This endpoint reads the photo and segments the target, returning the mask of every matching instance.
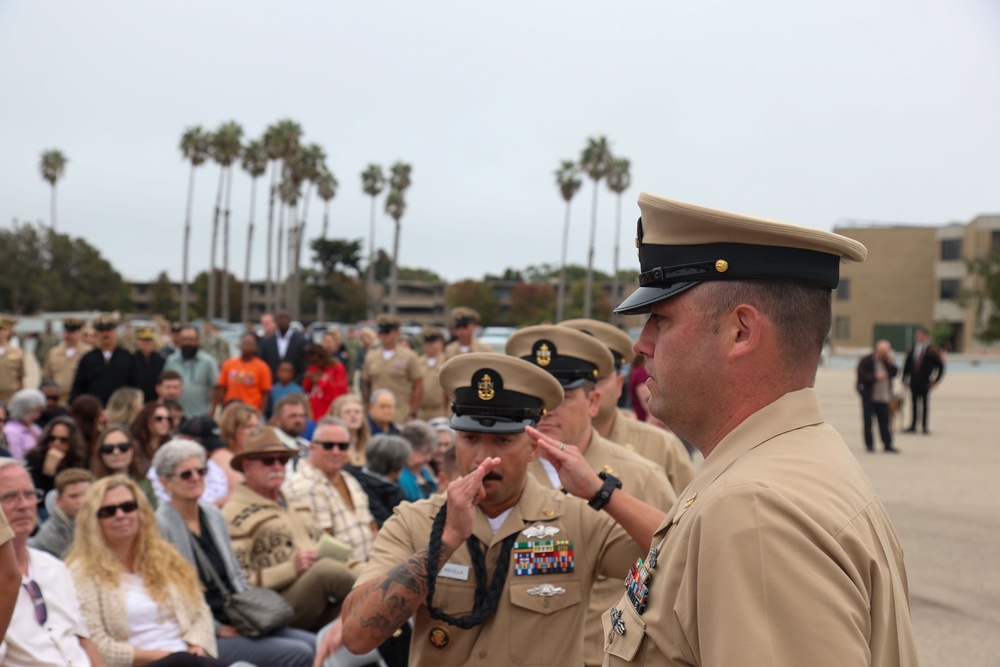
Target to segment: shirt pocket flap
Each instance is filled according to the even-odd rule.
[[[645,637],[646,624],[636,612],[627,599],[623,598],[615,607],[622,612],[622,621],[624,625],[624,634],[619,634],[612,629],[611,610],[605,611],[601,618],[605,638],[604,651],[609,654],[627,661],[633,660]]]
[[[563,581],[555,583],[541,581],[515,584],[510,584],[510,595],[512,605],[527,610],[546,615],[565,609],[581,602],[582,596],[580,583],[575,581]]]

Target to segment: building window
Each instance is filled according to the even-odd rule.
[[[842,340],[850,338],[850,316],[841,315],[836,317],[835,321],[834,336],[837,339]]]
[[[941,241],[941,260],[957,260],[961,258],[961,239],[945,239]]]
[[[849,278],[841,278],[837,290],[837,301],[845,301],[850,300],[851,288],[851,282]]]
[[[1000,230],[992,230],[991,234],[991,238],[993,246],[1000,246]]]
[[[960,280],[956,279],[944,279],[940,281],[940,300],[945,301],[952,301],[958,298],[961,286]]]

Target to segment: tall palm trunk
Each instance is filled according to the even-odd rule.
[[[227,169],[226,198],[224,217],[223,240],[223,271],[221,279],[221,317],[227,322],[231,322],[230,299],[230,284],[229,261],[230,239],[230,216],[231,194],[232,176],[233,166],[231,163]]]
[[[615,234],[613,264],[612,292],[612,307],[620,303],[621,299],[619,292],[619,264],[620,242],[621,210],[621,194],[617,194],[616,213]],[[620,319],[620,315],[612,313],[611,318],[611,323],[616,324]]]
[[[562,249],[560,276],[557,301],[557,307],[556,322],[562,322],[565,318],[566,277],[566,271],[567,253],[570,225],[570,202],[567,200]]]
[[[583,307],[583,318],[591,318],[592,306],[593,262],[595,249],[596,233],[597,205],[598,185],[599,181],[595,180],[592,207],[592,216],[588,254],[588,259],[585,283],[585,287]]]
[[[254,231],[254,222],[256,195],[256,186],[257,178],[252,178],[251,203],[248,227],[246,247],[244,279],[242,287],[241,321],[245,324],[250,321],[249,311],[250,291],[250,278],[251,254]]]
[[[284,237],[285,221],[284,223],[286,205],[282,203],[279,209],[279,217],[277,237],[276,268],[276,292],[274,309],[283,308],[284,299],[283,266],[282,259],[284,248]]]
[[[268,309],[273,311],[275,307],[275,283],[273,277],[272,268],[274,232],[274,213],[275,201],[277,194],[277,164],[275,160],[271,162],[272,177],[270,191],[268,218],[266,252],[267,252],[266,271],[267,292],[265,301]]]
[[[57,220],[56,216],[57,210],[56,211],[57,194],[56,190],[57,184],[53,181],[51,188],[51,199],[50,203],[51,209],[51,228],[54,232],[57,228]]]
[[[301,220],[296,233],[294,250],[293,254],[294,258],[294,286],[292,308],[294,319],[301,319],[301,259],[303,239],[305,235],[304,231],[307,223],[308,218],[309,202],[311,197],[313,184],[309,182],[306,187],[303,203]]]
[[[401,226],[398,218],[395,222],[395,228],[393,246],[393,257],[391,271],[391,289],[390,312],[393,316],[397,316],[398,298],[398,254],[401,231]]]
[[[375,319],[376,315],[375,295],[374,290],[375,280],[374,276],[375,262],[375,230],[376,208],[376,196],[372,195],[370,222],[369,249],[369,263],[367,268],[366,285],[369,319]]]
[[[321,238],[325,240],[327,238],[329,223],[329,200],[325,200],[324,205],[322,236]],[[323,296],[321,294],[317,294],[317,300],[316,298],[317,307],[316,320],[321,322],[325,320],[325,304]]]
[[[193,194],[195,170],[195,165],[192,163],[189,181],[189,189],[185,222],[183,244],[182,276],[181,293],[180,318],[182,322],[188,322],[189,284],[188,279],[191,226],[191,222],[193,202]]]
[[[210,321],[215,317],[216,311],[216,268],[219,224],[219,220],[221,211],[224,185],[225,167],[220,167],[220,176],[213,221],[210,249],[211,254],[208,281],[207,311],[205,315],[205,320]]]

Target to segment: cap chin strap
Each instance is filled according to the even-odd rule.
[[[476,584],[473,613],[456,618],[448,614],[442,609],[433,605],[437,574],[437,565],[440,560],[443,530],[446,522],[447,504],[441,507],[434,520],[428,545],[427,572],[427,581],[428,589],[425,603],[431,617],[467,630],[483,623],[493,614],[500,600],[508,573],[510,554],[519,533],[513,534],[504,539],[496,563],[493,580],[487,584],[486,562],[481,543],[474,535],[470,535],[466,542],[471,558]]]

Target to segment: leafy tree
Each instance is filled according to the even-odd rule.
[[[591,304],[596,304],[596,311],[590,317],[607,322],[611,314],[611,304],[600,283],[592,284],[590,290],[590,299],[585,299],[586,277],[572,282],[569,292],[569,300],[566,313],[567,319],[588,317],[584,314],[588,300]]]
[[[189,293],[189,284],[188,280],[190,247],[191,225],[194,185],[195,169],[207,160],[209,153],[209,135],[199,126],[192,126],[187,129],[182,136],[179,148],[185,160],[191,163],[183,242],[183,267],[182,271],[180,319],[184,321],[188,321]]]
[[[524,326],[536,324],[552,320],[556,303],[556,291],[550,285],[544,284],[519,282],[513,286],[510,298],[510,318],[514,326]]]
[[[219,317],[228,321],[236,321],[242,306],[242,282],[235,276],[230,274],[227,281],[220,270],[216,269],[215,287],[216,291],[216,303],[220,302],[221,291],[226,284],[230,292],[230,303],[231,313],[219,313]],[[209,277],[207,271],[203,271],[196,276],[192,286],[196,301],[195,306],[196,310],[195,317],[206,314],[207,312]]]
[[[392,259],[381,247],[376,254],[375,262],[373,264],[373,274],[376,281],[384,283],[389,280],[392,272]]]
[[[374,284],[376,279],[374,273],[376,264],[375,241],[375,217],[377,196],[381,193],[385,185],[385,178],[381,166],[371,162],[361,174],[363,192],[371,197],[370,228],[369,240],[368,265],[366,280],[366,291],[369,302],[369,319],[375,319]]]
[[[314,239],[311,244],[314,255],[314,261],[320,265],[321,272],[308,272],[307,285],[317,303],[317,312],[322,311],[337,321],[357,321],[365,316],[367,305],[365,295],[361,281],[362,239],[349,240],[343,239],[321,239]],[[303,301],[302,306],[307,307]]]
[[[320,265],[323,271],[330,274],[337,273],[345,274],[349,270],[356,276],[360,276],[361,250],[362,240],[332,239],[319,238],[312,241],[311,246],[314,253],[314,261]]]
[[[964,307],[970,305],[974,306],[976,317],[976,338],[981,342],[988,345],[1000,340],[1000,246],[994,246],[992,253],[966,261],[968,271],[975,281],[975,288],[963,290],[958,302]]]
[[[444,282],[440,275],[430,269],[420,268],[399,267],[399,277],[404,280],[435,282]]]
[[[43,179],[51,185],[51,216],[50,225],[53,230],[57,229],[56,206],[56,187],[63,174],[68,160],[60,150],[56,149],[51,149],[42,153],[40,163],[40,169]]]
[[[524,272],[508,267],[504,271],[501,275],[486,274],[483,280],[490,281],[506,281],[525,282],[525,276]]]
[[[151,288],[151,295],[150,308],[153,313],[162,314],[167,320],[176,320],[179,316],[177,299],[176,299],[170,279],[165,271],[161,271],[154,282]]]
[[[557,186],[563,199],[566,203],[566,208],[561,258],[556,320],[561,322],[564,318],[566,283],[565,270],[566,266],[570,224],[570,202],[582,185],[582,181],[579,177],[579,167],[571,160],[564,160],[559,168],[555,173]]]
[[[498,308],[498,302],[490,284],[486,282],[467,279],[452,284],[447,287],[445,296],[447,307],[452,308],[460,306],[470,307],[478,311],[481,317],[481,322],[485,324],[494,322]]]
[[[592,206],[592,217],[588,250],[586,285],[584,294],[583,317],[591,317],[591,312],[593,275],[593,263],[596,235],[597,199],[599,182],[607,175],[612,156],[609,143],[604,135],[593,138],[588,138],[586,146],[581,154],[580,167],[594,182],[594,188]]]

